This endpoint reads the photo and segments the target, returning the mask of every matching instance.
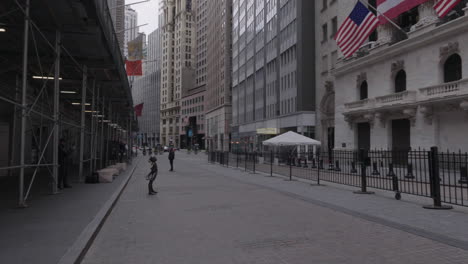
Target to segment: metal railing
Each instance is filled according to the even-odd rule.
[[[440,152],[436,147],[429,150],[422,150],[400,151],[392,150],[352,151],[340,150],[328,152],[230,152],[208,152],[209,162],[250,172],[263,172],[272,176],[277,175],[284,176],[290,179],[299,178],[315,181],[319,184],[323,181],[346,185],[360,188],[361,192],[367,192],[367,188],[371,188],[395,192],[395,198],[400,199],[402,193],[430,198],[432,198],[435,207],[443,207],[442,203],[464,206],[468,206],[468,153]]]

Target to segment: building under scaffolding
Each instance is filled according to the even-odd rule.
[[[57,182],[62,173],[68,173],[72,181],[81,182],[94,171],[115,162],[118,144],[131,146],[131,134],[136,128],[132,98],[117,37],[120,32],[114,30],[107,1],[97,0],[1,0],[0,4],[0,178],[3,192],[15,193],[19,206],[25,206],[31,191],[39,182],[43,182],[50,193],[57,193]],[[58,156],[65,150],[69,155],[65,160]],[[63,142],[63,147],[59,148],[59,142]]]

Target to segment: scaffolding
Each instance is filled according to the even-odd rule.
[[[10,40],[15,38],[14,33],[21,31],[13,26],[21,17],[24,24],[22,32],[22,45],[10,46],[0,46],[10,51],[4,55],[0,49],[0,60],[8,55],[10,60],[17,63],[0,68],[0,106],[8,110],[12,107],[13,116],[7,122],[9,130],[8,166],[0,166],[0,171],[6,171],[10,177],[18,177],[18,207],[27,207],[32,187],[40,171],[48,173],[50,181],[50,194],[58,194],[59,177],[69,161],[63,161],[59,148],[62,140],[68,140],[67,152],[78,154],[78,170],[77,181],[84,182],[86,177],[98,170],[116,162],[115,149],[118,143],[127,145],[127,157],[131,157],[132,133],[136,128],[131,95],[115,33],[105,1],[93,0],[85,1],[87,5],[70,5],[81,17],[86,10],[86,16],[98,22],[96,26],[102,38],[96,38],[96,46],[100,46],[110,54],[110,63],[102,65],[102,61],[81,54],[79,49],[66,47],[63,35],[71,31],[77,31],[77,28],[65,29],[60,25],[60,21],[54,21],[54,26],[32,14],[31,0],[25,0],[21,3],[17,0],[9,0],[0,2],[0,27],[5,24],[7,34],[12,33]],[[42,0],[34,6],[35,14],[48,11]],[[55,33],[51,41],[51,32]],[[27,173],[30,177],[26,182]],[[16,52],[22,56],[16,56]]]

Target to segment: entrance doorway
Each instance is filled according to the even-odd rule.
[[[328,146],[327,144],[328,150],[330,153],[335,147],[335,128],[333,127],[328,127],[327,132],[327,138]]]
[[[392,150],[394,151],[393,158],[393,162],[396,164],[405,165],[408,161],[408,153],[411,148],[411,143],[410,139],[411,133],[411,129],[410,120],[406,119],[399,119],[397,120],[392,120]]]
[[[370,136],[370,123],[366,122],[367,123],[359,123],[357,124],[358,136],[358,149],[370,150],[371,145]]]

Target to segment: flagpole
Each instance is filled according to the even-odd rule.
[[[380,15],[383,17],[390,23],[400,31],[406,35],[407,37],[408,35],[409,34],[405,31],[399,26],[394,22],[382,13],[379,11],[374,7],[368,3],[367,3],[367,7],[368,7],[375,11]],[[357,0],[360,2],[365,5],[366,5],[366,3],[364,3],[360,0]]]

